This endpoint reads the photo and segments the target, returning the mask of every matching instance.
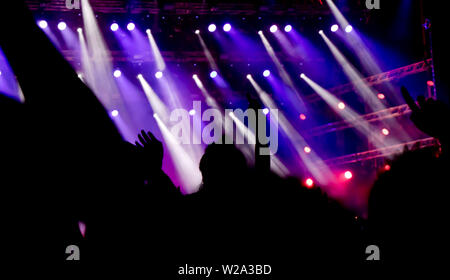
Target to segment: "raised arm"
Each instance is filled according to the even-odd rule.
[[[92,139],[100,140],[104,143],[121,140],[119,133],[103,107],[91,90],[78,78],[76,73],[36,24],[32,15],[22,0],[4,1],[0,10],[0,44],[16,76],[25,96],[25,102],[34,107],[42,116],[57,127],[70,127],[72,138],[78,135],[82,138],[88,137]]]

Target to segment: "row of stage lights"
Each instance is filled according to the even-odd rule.
[[[346,104],[342,101],[337,104],[337,108],[340,110],[345,110],[346,106]],[[117,69],[113,72],[113,76],[116,78],[120,78],[122,74],[122,72],[118,69]],[[384,136],[388,136],[391,132],[386,128],[382,128],[380,133],[384,135]],[[156,79],[161,79],[163,76],[163,72],[161,71],[157,71],[154,75]],[[210,77],[214,79],[218,76],[218,75],[217,71],[213,71],[211,72],[210,73]],[[385,99],[385,95],[383,93],[379,93],[378,92],[377,97],[381,100]],[[305,114],[301,113],[299,116],[300,120],[304,121],[307,118]],[[308,154],[312,151],[310,147],[304,147],[304,152]],[[263,73],[263,76],[267,77],[270,75],[270,71],[266,69]],[[266,116],[269,112],[269,109],[264,107],[263,112]],[[247,74],[246,78],[250,80],[252,76],[251,74]],[[198,78],[198,74],[194,74],[192,79],[194,79]],[[142,78],[142,74],[140,74],[136,77],[141,78]],[[304,74],[300,74],[300,78],[304,77]],[[81,78],[81,75],[78,76]]]
[[[63,21],[62,21],[57,24],[57,28],[62,31],[63,31],[67,28],[67,24]],[[45,29],[48,27],[48,22],[44,20],[39,20],[38,24],[40,28]],[[118,23],[112,23],[110,27],[111,31],[115,32],[119,30],[120,27]],[[231,24],[227,23],[222,26],[223,32],[229,32],[232,28]],[[128,31],[133,31],[136,27],[135,23],[129,22],[126,27]],[[208,27],[208,31],[212,33],[217,30],[217,26],[214,24],[210,24]],[[277,32],[279,29],[277,25],[272,25],[269,29],[270,32],[273,33]],[[338,24],[333,24],[330,29],[332,32],[336,32],[340,29]],[[289,24],[284,27],[284,31],[288,33],[292,31],[293,27]],[[348,33],[352,32],[353,29],[351,25],[347,25],[344,30]],[[199,35],[200,31],[198,28],[195,33]],[[262,34],[262,31],[257,32]]]

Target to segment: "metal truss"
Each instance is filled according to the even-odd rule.
[[[427,60],[419,62],[399,68],[386,72],[375,75],[362,79],[363,83],[369,86],[372,86],[395,80],[397,80],[410,75],[419,73],[424,72],[430,69],[432,61],[431,59],[427,59]],[[349,92],[355,91],[354,83],[348,83],[327,90],[335,96],[339,96]],[[314,102],[322,100],[318,95],[314,94],[307,97],[306,100],[310,102]]]
[[[399,153],[403,151],[406,146],[409,150],[413,147],[418,148],[423,148],[432,146],[436,146],[439,142],[434,138],[426,138],[404,143],[395,145],[378,149],[371,150],[363,152],[352,154],[330,159],[325,160],[325,163],[330,166],[336,166],[366,161],[379,158],[383,158],[391,156]]]
[[[172,2],[149,0],[132,1],[120,0],[89,0],[95,12],[102,13],[132,13],[137,14],[141,13],[150,14],[162,14],[185,15],[193,14],[198,15],[246,15],[248,16],[265,13],[277,16],[302,16],[329,15],[330,11],[326,5],[321,5],[320,1],[304,0],[293,0],[289,5],[277,3],[266,5],[258,4],[258,1],[233,1],[236,3],[223,3],[226,1],[206,1],[194,3],[184,2]],[[65,4],[66,0],[27,0],[26,2],[31,10],[69,12]],[[343,8],[343,12],[348,12],[348,8]]]
[[[405,115],[411,112],[407,104],[401,105],[389,108],[379,111],[360,116],[353,120],[344,120],[330,123],[320,126],[314,128],[309,131],[309,135],[313,136],[317,136],[337,131],[355,127],[365,122],[374,122],[386,119],[393,118]]]
[[[342,165],[371,160],[374,159],[388,157],[400,152],[406,147],[410,148],[414,146],[418,148],[422,148],[437,145],[437,140],[433,138],[426,138],[396,145],[362,152],[343,156],[326,160],[324,161],[330,166]],[[355,127],[364,122],[374,122],[390,118],[394,118],[408,114],[411,112],[407,104],[397,106],[360,116],[353,120],[343,120],[327,124],[314,128],[309,131],[309,135],[313,136],[317,136],[332,132]],[[362,81],[369,86],[373,86],[379,84],[402,78],[414,74],[426,71],[430,69],[432,61],[428,59],[429,60],[423,61],[399,68],[363,79]],[[350,83],[330,89],[330,92],[337,96],[354,91],[354,85]],[[307,101],[314,102],[322,99],[317,95],[314,95]]]
[[[161,51],[161,54],[166,62],[179,63],[185,63],[189,62],[196,63],[208,62],[203,51]],[[141,63],[154,62],[154,58],[149,51],[132,57],[126,51],[117,51],[111,50],[109,59],[118,62]],[[243,56],[231,54],[221,54],[218,60],[223,63],[251,63],[266,62],[271,61],[269,57],[261,53],[261,55],[256,55],[251,58]],[[80,56],[79,52],[71,50],[62,50],[61,52],[68,61],[78,61]],[[277,52],[277,55],[281,62],[296,62],[298,60],[289,56],[282,52]]]

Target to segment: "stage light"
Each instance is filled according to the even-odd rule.
[[[48,25],[47,21],[44,20],[40,20],[38,23],[39,27],[43,29],[44,29],[48,27]]]
[[[113,117],[117,117],[119,114],[118,110],[113,110],[112,109],[111,114]]]
[[[345,103],[341,102],[339,102],[338,105],[338,107],[340,110],[344,110],[346,106]]]
[[[114,32],[118,30],[119,29],[119,25],[117,23],[113,23],[112,25],[111,23],[110,29]]]
[[[113,74],[115,76],[113,77],[119,78],[121,75],[122,74],[120,70],[115,70]]]
[[[133,31],[135,28],[135,24],[133,22],[129,22],[131,23],[128,23],[127,28],[129,31]]]
[[[258,31],[258,34],[261,35],[263,34],[263,31],[259,30],[261,31]]]
[[[345,29],[345,32],[348,33],[352,32],[353,29],[351,25],[347,25]]]
[[[223,29],[225,32],[229,32],[231,29],[231,25],[229,23],[225,23],[227,24],[224,24]]]
[[[323,34],[324,34],[323,30],[319,30],[319,32],[318,33],[322,35]]]
[[[77,27],[77,32],[80,33],[82,33],[82,28],[80,26],[78,29]]]
[[[285,32],[289,32],[292,31],[292,26],[290,25],[286,25],[284,29]]]
[[[252,75],[251,77],[251,74],[247,74],[246,77],[247,79],[251,79]]]
[[[392,167],[388,164],[387,163],[384,167],[385,172],[386,171],[389,171],[391,168]]]
[[[385,95],[381,93],[380,93],[376,96],[381,100],[385,99]]]
[[[149,34],[151,34],[151,29],[146,29],[146,33]]]
[[[382,132],[382,134],[386,136],[390,134],[390,131],[388,129],[384,128],[383,128],[381,132]]]
[[[269,70],[265,70],[263,73],[263,76],[266,77],[270,76],[270,71]]]
[[[59,22],[57,26],[59,30],[63,31],[64,30],[67,28],[67,24],[64,22]]]
[[[217,31],[216,30],[217,28],[215,24],[210,24],[208,27],[208,31],[211,32]]]
[[[158,79],[162,78],[163,77],[163,73],[160,71],[159,71],[155,73],[155,77]]]
[[[265,108],[262,110],[264,115],[267,115],[269,113],[269,109],[267,108]]]
[[[198,30],[195,30],[195,34],[200,34],[200,30],[196,29]]]
[[[311,152],[311,148],[307,146],[304,147],[304,152],[309,154]]]
[[[349,180],[350,179],[354,176],[353,175],[351,171],[346,171],[344,174],[345,179]]]
[[[306,115],[304,114],[300,114],[299,118],[302,120],[306,120]]]
[[[312,188],[314,186],[314,182],[311,178],[307,178],[305,181],[305,184],[307,188]]]
[[[154,118],[157,118],[158,116],[157,112],[156,114],[155,112],[153,115]]]
[[[142,74],[138,74],[137,77],[138,79],[142,79],[143,77],[143,75]]]
[[[192,109],[189,111],[189,115],[194,116],[196,113],[197,112],[193,109]]]
[[[304,73],[301,73],[300,76],[300,78],[304,79],[306,76]]]
[[[216,78],[218,74],[217,71],[213,71],[211,72],[210,73],[210,77],[212,78]]]
[[[278,29],[279,28],[275,25],[272,25],[270,28],[270,32],[275,33]]]
[[[199,78],[198,77],[198,75],[197,74],[193,74],[192,78],[195,79]]]
[[[339,27],[339,25],[335,24],[331,26],[331,31],[334,32],[338,31]]]
[[[431,87],[433,87],[435,85],[433,81],[429,80],[428,82],[427,80],[427,85]]]

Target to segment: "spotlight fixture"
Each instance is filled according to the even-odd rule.
[[[77,32],[80,33],[82,33],[82,28],[80,26],[78,29],[77,27]]]
[[[127,28],[129,31],[133,31],[135,28],[135,24],[133,22],[129,22],[131,23],[128,23]]]
[[[192,109],[189,111],[189,115],[194,116],[196,113],[197,112],[193,109]]]
[[[331,31],[334,32],[338,31],[339,27],[337,24],[333,24],[331,27]]]
[[[67,28],[67,24],[66,23],[62,21],[63,22],[59,22],[57,26],[59,30],[63,31],[64,30]]]
[[[216,30],[217,28],[215,24],[210,24],[208,27],[208,31],[211,32],[217,31]]]
[[[160,71],[159,71],[155,73],[155,77],[158,79],[162,78],[163,77],[163,73]]]
[[[306,115],[302,113],[302,114],[299,115],[299,118],[302,120],[306,120]]]
[[[116,23],[112,23],[110,27],[111,31],[115,32],[116,31],[119,29],[119,25]]]
[[[115,70],[113,73],[114,77],[119,78],[121,75],[122,74],[120,70]]]
[[[138,74],[137,77],[138,79],[142,79],[143,77],[143,75],[142,74]]]
[[[284,29],[285,32],[291,32],[292,30],[292,26],[290,25],[286,25]]]
[[[266,77],[270,76],[270,70],[266,70],[263,72],[263,76]]]
[[[353,28],[351,25],[347,25],[345,29],[345,32],[348,33],[352,32]]]
[[[118,110],[112,110],[111,112],[111,116],[116,117],[120,114],[119,113]]]
[[[195,34],[200,34],[200,30],[196,29],[198,30],[195,30]]]
[[[304,147],[304,152],[308,154],[311,152],[311,148],[307,146]]]
[[[307,178],[305,181],[305,184],[307,188],[312,188],[314,186],[314,182],[311,178]]]
[[[341,102],[339,102],[338,105],[338,107],[340,110],[344,110],[346,106],[345,103]]]
[[[344,174],[345,179],[349,180],[350,179],[354,176],[353,175],[351,171],[346,171]]]
[[[211,79],[212,78],[216,78],[218,74],[217,71],[211,71],[210,74]]]
[[[263,31],[259,30],[261,31],[258,31],[258,34],[261,35],[263,34]]]
[[[300,78],[305,79],[306,75],[303,73],[301,73],[300,76]]]
[[[272,25],[270,28],[270,32],[275,33],[278,29],[279,28],[275,25]]]
[[[390,132],[388,129],[384,128],[383,128],[381,132],[382,132],[383,135],[387,136],[391,133]]]
[[[264,108],[262,111],[264,115],[267,115],[269,113],[269,109],[268,108]]]
[[[382,93],[380,93],[376,96],[381,100],[385,99],[385,95]]]
[[[223,29],[225,32],[229,32],[231,29],[231,25],[229,23],[225,23],[227,24],[224,24]]]
[[[41,29],[45,29],[49,26],[48,25],[47,21],[43,20],[40,20],[38,23],[38,25]]]
[[[250,79],[252,77],[251,74],[247,74],[246,77],[248,79]]]
[[[319,33],[321,35],[325,34],[324,33],[323,30],[319,30],[318,34]]]
[[[193,74],[192,78],[195,79],[199,78],[198,77],[198,75],[197,74]]]

